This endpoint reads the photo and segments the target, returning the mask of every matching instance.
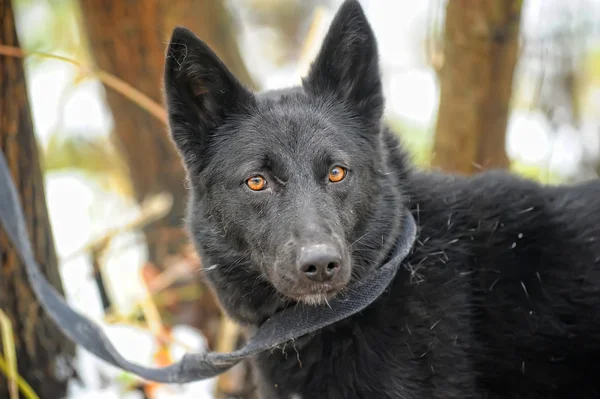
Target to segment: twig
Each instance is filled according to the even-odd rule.
[[[11,399],[19,399],[17,378],[18,372],[17,360],[12,325],[11,321],[4,311],[0,310],[0,334],[3,344],[3,351],[6,361],[4,364],[3,370],[7,376],[9,394]]]
[[[167,126],[167,115],[165,109],[140,91],[124,81],[108,73],[101,70],[97,70],[96,75],[102,82],[116,91],[124,95],[143,109],[150,113]]]
[[[241,331],[238,325],[235,324],[226,314],[222,314],[217,343],[215,348],[216,352],[230,352],[234,350]],[[217,381],[216,388],[217,392],[227,392],[231,391],[231,386],[235,384],[234,377],[232,381],[232,373],[235,369],[232,369],[227,372],[220,375]]]
[[[128,231],[139,229],[167,215],[171,209],[173,200],[170,194],[165,193],[156,195],[143,202],[142,205],[141,214],[135,220],[124,225],[110,230],[101,237],[93,240],[82,247],[61,259],[62,264],[81,254],[86,253],[95,248],[101,247],[105,245],[107,241],[118,234]]]
[[[102,83],[123,95],[148,112],[164,124],[167,125],[167,117],[165,109],[159,104],[131,85],[111,74],[101,70],[90,71],[78,61],[70,58],[54,54],[42,52],[27,52],[17,47],[4,45],[0,45],[0,55],[19,58],[25,58],[29,56],[35,56],[63,61],[78,67],[86,74],[96,76]]]
[[[196,266],[198,264],[189,259],[186,258],[175,261],[159,274],[153,277],[151,281],[148,282],[148,291],[152,294],[158,293],[164,290],[173,284],[178,280],[183,277],[189,276],[192,272],[192,266]]]
[[[135,320],[131,320],[130,318],[124,317],[117,315],[113,315],[115,316],[105,317],[104,321],[107,325],[114,326],[118,326],[135,328],[141,330],[147,331],[153,334],[153,332],[148,328],[148,323],[144,322],[139,322]],[[196,349],[190,345],[176,338],[171,335],[164,336],[165,343],[170,344],[178,345],[182,348],[188,352],[194,351]]]
[[[148,328],[155,337],[158,342],[160,348],[165,347],[170,340],[170,335],[167,328],[164,325],[157,307],[150,295],[145,295],[144,299],[141,302],[141,309],[148,327]]]
[[[18,387],[25,397],[27,399],[39,399],[39,397],[36,393],[31,387],[18,373],[15,377],[16,381]],[[0,354],[0,371],[8,375],[8,367],[4,358]]]

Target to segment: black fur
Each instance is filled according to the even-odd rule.
[[[419,238],[390,290],[365,311],[278,350],[253,359],[263,398],[600,398],[600,379],[596,376],[600,359],[600,182],[596,180],[575,186],[547,187],[500,172],[483,173],[469,178],[422,172],[412,169],[394,135],[380,123],[384,106],[375,38],[357,1],[346,1],[336,15],[321,51],[301,87],[258,94],[246,90],[204,43],[184,28],[175,28],[168,50],[165,73],[165,89],[172,136],[183,157],[192,188],[188,221],[191,236],[204,262],[205,274],[226,312],[237,321],[253,327],[278,310],[303,298],[290,293],[299,286],[290,267],[300,246],[309,240],[335,243],[344,254],[350,278],[359,279],[383,261],[398,238],[402,211],[411,210],[419,225]],[[245,180],[258,173],[268,181],[268,189],[256,193],[246,187]],[[339,183],[327,183],[328,170],[336,164],[348,168],[348,176]]]

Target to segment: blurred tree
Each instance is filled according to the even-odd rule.
[[[596,119],[593,115],[597,113],[591,105],[589,93],[597,90],[594,86],[594,73],[587,63],[593,58],[593,39],[594,32],[590,32],[586,21],[593,12],[585,1],[576,8],[570,3],[558,3],[553,13],[547,12],[548,17],[544,19],[545,33],[533,32],[523,38],[520,64],[529,64],[530,75],[524,78],[537,84],[530,107],[541,112],[546,118],[549,124],[549,134],[551,143],[551,155],[555,149],[555,141],[566,134],[581,142],[584,147],[577,166],[567,174],[564,170],[560,173],[571,182],[597,178],[600,171],[600,149],[593,143],[600,138]]]
[[[291,61],[298,61],[302,54],[302,49],[306,36],[309,20],[317,5],[328,5],[329,0],[243,0],[238,3],[243,5],[239,11],[245,11],[247,20],[256,27],[269,29],[274,35],[261,44],[263,51],[278,66],[282,66]]]
[[[80,0],[82,24],[86,31],[92,58],[100,69],[114,75],[133,86],[157,102],[162,102],[162,81],[165,51],[172,29],[177,25],[186,26],[206,42],[241,81],[251,88],[255,86],[241,56],[237,42],[236,25],[224,0],[180,0],[176,1],[158,0]],[[180,160],[163,124],[138,105],[107,87],[107,101],[114,119],[114,132],[118,146],[123,154],[129,170],[135,194],[139,202],[150,195],[167,192],[173,195],[173,206],[169,215],[145,229],[149,251],[149,261],[162,269],[168,255],[182,253],[189,240],[181,227],[185,211],[187,193],[184,186],[185,174]],[[219,334],[213,329],[215,318],[220,317],[220,310],[212,295],[202,295],[201,300],[178,304],[176,319],[201,329],[211,345]],[[191,276],[200,283],[200,273]]]
[[[0,150],[4,153],[20,195],[30,237],[39,265],[51,283],[62,293],[62,287],[50,224],[45,201],[44,181],[39,162],[39,152],[35,138],[30,112],[24,70],[21,59],[0,56]],[[30,287],[22,264],[5,234],[0,229],[0,307],[10,318],[14,331],[19,373],[42,398],[62,398],[65,393],[67,379],[70,375],[70,365],[74,352],[74,346],[61,333],[41,309]],[[19,46],[10,0],[0,0],[0,45]],[[8,397],[7,380],[0,372],[0,397]]]
[[[171,31],[176,24],[188,27],[209,44],[228,66],[243,82],[252,87],[253,83],[239,52],[233,20],[223,0],[180,0],[176,2],[161,0],[142,1],[100,0],[80,0],[82,16],[92,57],[99,68],[117,76],[158,102],[162,101],[161,85],[166,45]],[[173,208],[166,218],[149,226],[146,230],[150,253],[150,260],[160,267],[165,256],[179,251],[182,244],[187,241],[181,230],[186,201],[185,176],[180,160],[168,136],[166,127],[147,112],[118,93],[107,87],[107,101],[112,111],[114,122],[114,133],[127,164],[138,201],[142,201],[146,196],[163,192],[173,194]]]
[[[513,74],[518,55],[519,28],[522,5],[522,0],[452,0],[447,3],[446,13],[445,34],[443,45],[444,58],[440,73],[440,101],[435,138],[433,166],[447,171],[468,174],[484,169],[508,167],[509,163],[505,150],[505,135],[511,97]]]

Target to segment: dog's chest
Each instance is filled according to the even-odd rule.
[[[344,336],[331,342],[328,337],[313,337],[314,342],[295,344],[291,343],[268,354],[261,355],[257,360],[255,369],[258,375],[258,383],[262,399],[299,399],[321,397],[334,399],[349,398],[395,398],[406,397],[385,388],[381,382],[386,380],[386,384],[393,384],[394,374],[394,361],[386,358],[385,351],[361,341],[362,337],[351,338]]]
[[[320,398],[338,399],[355,398],[387,398],[462,397],[458,396],[436,396],[437,388],[442,387],[446,394],[456,390],[457,379],[471,378],[469,367],[465,362],[464,354],[452,339],[446,339],[443,335],[429,329],[409,328],[410,318],[391,318],[387,324],[365,328],[355,324],[319,333],[306,342],[298,342],[259,356],[256,360],[257,383],[263,399]],[[448,384],[449,374],[453,374],[453,384]],[[469,386],[470,382],[460,381],[461,386]],[[447,359],[452,359],[452,364],[447,363]],[[444,327],[441,321],[439,328]]]

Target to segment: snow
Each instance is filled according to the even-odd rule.
[[[126,373],[98,359],[89,353],[79,350],[77,358],[77,365],[84,384],[74,381],[70,382],[66,399],[119,398],[129,398],[133,399],[142,398],[141,394],[136,392],[127,392],[124,383],[118,382],[137,380],[134,376],[129,375],[127,379],[123,378]],[[120,353],[128,360],[148,366],[152,365],[151,354],[156,348],[155,340],[147,330],[122,326],[110,326],[103,324],[104,330]],[[187,398],[202,399],[212,399],[215,386],[215,378],[203,381],[179,385],[161,385],[153,391],[155,399],[183,399]],[[206,342],[203,336],[197,331],[187,326],[181,325],[173,327],[173,336],[175,341],[198,352],[206,350]],[[174,359],[179,360],[186,351],[180,344],[174,344],[171,348]]]
[[[109,229],[134,218],[139,210],[136,205],[115,194],[107,192],[76,171],[46,174],[47,200],[58,256],[62,259],[60,271],[68,304],[99,324],[116,347],[126,359],[149,367],[153,366],[152,354],[157,350],[156,341],[148,330],[126,325],[112,325],[103,321],[103,312],[98,291],[92,276],[92,266],[89,258],[85,253],[74,257],[70,256],[88,242]],[[146,258],[146,244],[131,245],[131,242],[140,242],[133,233],[124,233],[115,238],[107,252],[106,267],[107,285],[111,287],[111,295],[119,311],[125,314],[135,302],[145,293],[139,277],[140,267]],[[130,381],[136,378],[130,375],[125,379],[125,373],[78,347],[75,364],[82,382],[70,381],[67,399],[116,398],[138,399],[143,397],[134,392],[127,392],[123,381]],[[182,385],[159,386],[155,391],[155,399],[213,398],[215,379]],[[184,325],[177,325],[172,328],[173,342],[169,349],[175,361],[180,359],[188,347],[197,352],[206,351],[206,340],[199,331]]]

